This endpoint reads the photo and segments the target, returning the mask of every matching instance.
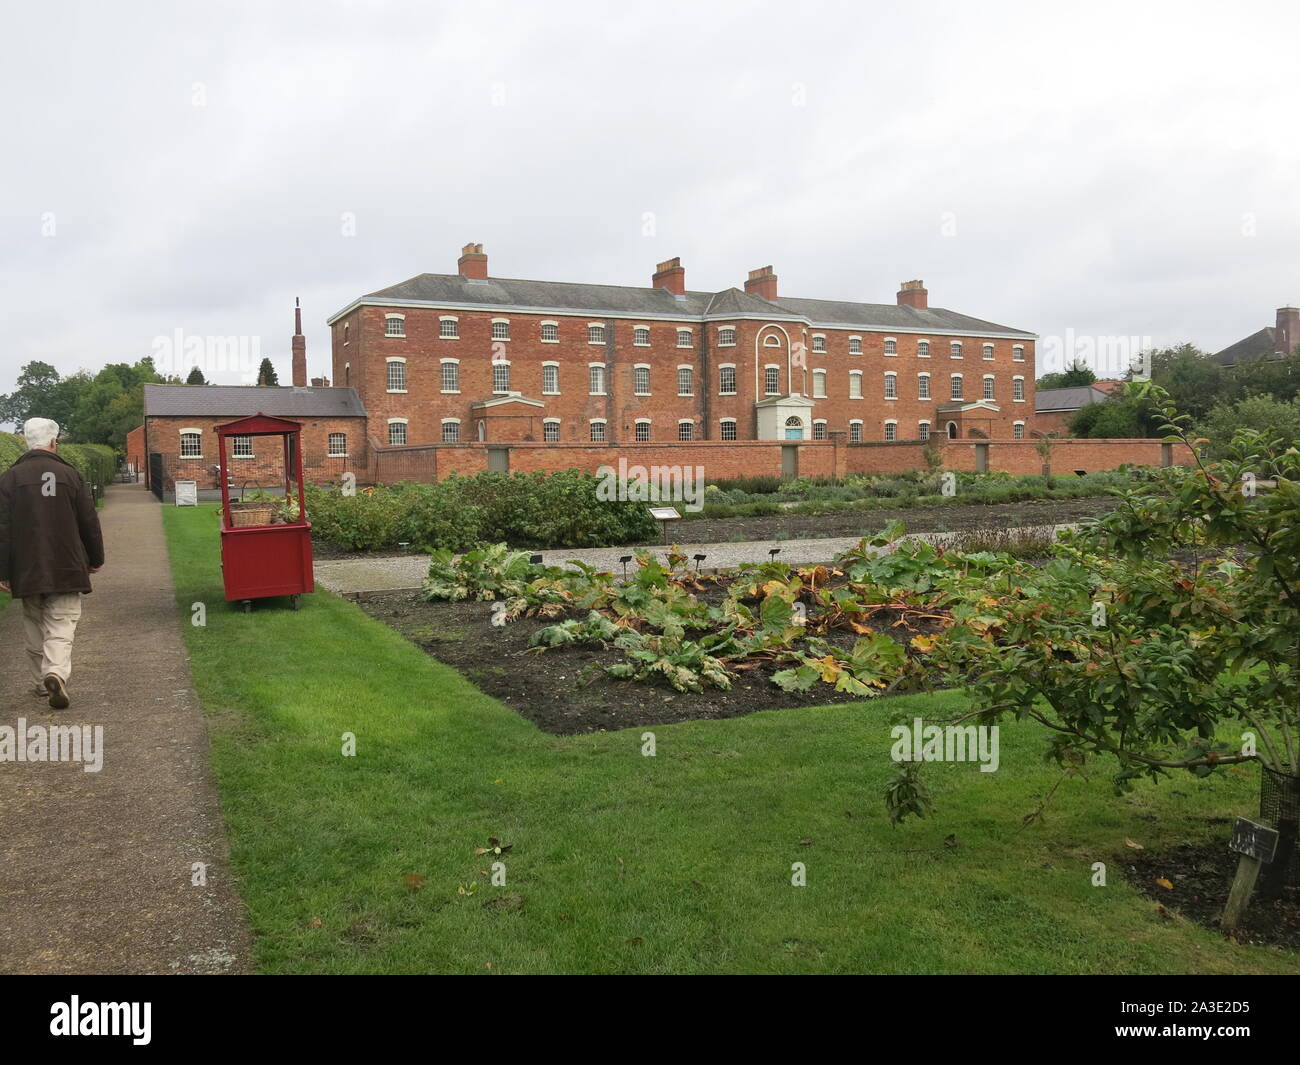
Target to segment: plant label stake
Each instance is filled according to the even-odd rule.
[[[1237,818],[1228,849],[1241,855],[1238,867],[1220,923],[1221,931],[1231,932],[1237,927],[1248,905],[1262,866],[1273,861],[1277,846],[1279,834],[1276,830],[1244,818]]]
[[[648,509],[651,516],[656,520],[661,522],[663,533],[663,540],[664,546],[668,544],[668,521],[680,520],[681,516],[679,512],[673,507],[653,507]]]

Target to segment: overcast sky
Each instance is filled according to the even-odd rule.
[[[461,244],[482,241],[494,276],[647,285],[656,261],[681,255],[692,290],[741,286],[748,269],[772,263],[783,295],[892,302],[900,280],[924,278],[933,304],[1049,336],[1137,336],[1216,349],[1272,323],[1277,306],[1300,302],[1299,80],[1291,60],[1300,31],[1298,4],[810,3],[380,3],[3,2],[6,47],[0,75],[0,291],[4,294],[0,391],[10,391],[19,366],[38,358],[68,372],[151,354],[158,336],[254,336],[288,382],[293,297],[302,297],[310,373],[329,372],[326,318],[356,296],[424,272],[453,272]]]

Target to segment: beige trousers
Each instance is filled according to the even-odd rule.
[[[41,685],[45,676],[54,673],[66,683],[71,676],[71,654],[75,630],[82,613],[81,593],[33,595],[22,599],[26,651],[32,675],[37,686]]]

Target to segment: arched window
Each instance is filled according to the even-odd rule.
[[[951,421],[947,423],[946,429],[947,435],[949,439],[958,439],[957,424]]]
[[[803,440],[804,431],[802,419],[797,416],[789,416],[785,422],[785,439],[790,440]]]

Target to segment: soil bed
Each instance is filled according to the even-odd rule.
[[[765,709],[872,701],[836,691],[831,684],[819,683],[807,692],[785,692],[770,681],[771,674],[784,667],[767,661],[740,663],[730,691],[707,687],[702,693],[682,692],[643,681],[608,678],[599,669],[626,660],[621,649],[592,646],[568,646],[540,651],[527,651],[531,633],[559,619],[522,618],[502,627],[491,626],[491,602],[424,602],[408,591],[368,595],[357,604],[370,615],[393,628],[436,659],[452,667],[544,731],[558,735],[741,716]],[[834,645],[850,647],[857,634],[834,632],[825,637]],[[877,619],[882,631],[888,631],[896,617],[883,611]],[[713,599],[708,591],[699,594],[700,599]]]
[[[880,532],[893,520],[902,521],[908,533],[957,531],[994,527],[1013,528],[1071,523],[1107,514],[1115,508],[1116,497],[1102,496],[1068,500],[1033,500],[1007,504],[978,504],[836,512],[822,515],[789,514],[747,518],[701,519],[684,520],[674,527],[673,537],[681,543],[718,543],[740,541],[864,536]]]
[[[1228,819],[1216,819],[1224,828],[1224,839],[1218,842],[1181,846],[1166,854],[1146,853],[1124,857],[1124,873],[1132,884],[1164,908],[1207,927],[1217,928],[1237,868],[1239,856],[1227,850]],[[1231,937],[1239,942],[1257,945],[1277,945],[1300,951],[1300,889],[1288,888],[1279,900],[1265,901],[1256,893],[1237,932]],[[1172,883],[1172,890],[1158,883],[1159,878]]]

